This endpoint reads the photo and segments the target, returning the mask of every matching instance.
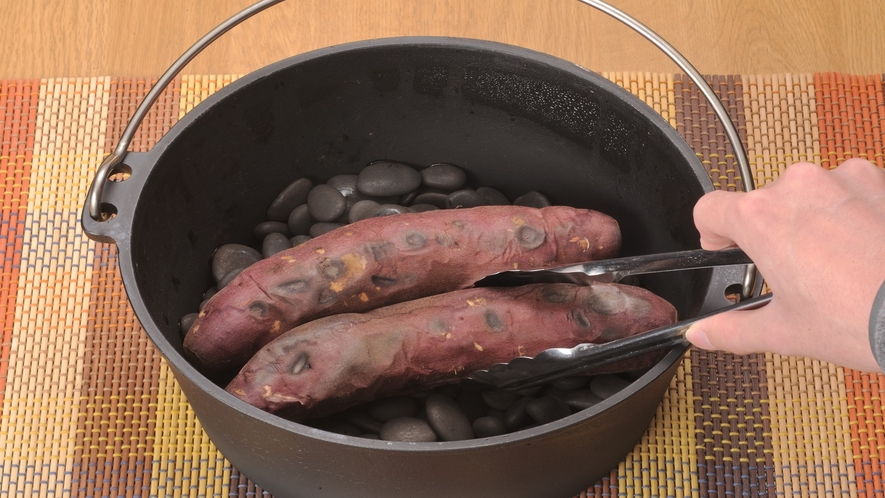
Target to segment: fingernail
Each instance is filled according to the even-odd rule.
[[[690,328],[686,333],[686,338],[693,344],[698,347],[702,349],[709,350],[715,350],[716,348],[710,343],[706,334],[703,330],[698,329],[694,328]]]

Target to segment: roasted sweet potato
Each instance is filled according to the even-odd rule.
[[[365,311],[394,303],[469,287],[486,275],[510,269],[540,268],[614,256],[620,247],[620,231],[615,219],[595,211],[558,206],[539,209],[518,206],[485,206],[468,209],[443,210],[368,219],[338,229],[254,264],[241,273],[208,302],[186,336],[184,346],[199,367],[207,372],[236,371],[262,346],[289,329],[314,319],[339,313]]]
[[[580,343],[603,342],[632,335],[676,321],[676,311],[667,301],[639,287],[600,283],[587,286],[568,284],[534,284],[516,287],[466,289],[397,304],[360,314],[344,314],[323,318],[292,329],[262,348],[245,366],[227,387],[229,392],[257,407],[296,421],[329,414],[378,397],[401,394],[457,380],[477,370],[524,355],[532,356],[550,347],[572,347]]]

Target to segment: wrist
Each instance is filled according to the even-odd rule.
[[[885,282],[882,283],[874,299],[869,321],[869,339],[872,352],[881,371],[885,371]]]

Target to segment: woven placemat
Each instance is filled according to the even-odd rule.
[[[264,492],[229,464],[205,435],[167,366],[143,333],[128,303],[116,262],[115,246],[88,241],[80,230],[78,217],[90,179],[153,81],[148,78],[106,77],[0,81],[0,180],[2,216],[0,235],[3,269],[0,279],[0,496],[255,496]],[[685,358],[641,442],[609,476],[587,489],[581,496],[869,496],[884,494],[885,427],[880,391],[885,377],[859,373],[814,360],[767,354],[741,356],[692,350]],[[811,161],[832,169],[849,157],[864,157],[883,167],[882,132],[885,121],[885,98],[882,75],[791,74],[711,76],[709,81],[725,103],[747,149],[758,186],[773,181],[794,161]],[[717,189],[740,190],[744,186],[720,123],[695,87],[679,74],[609,73],[607,77],[647,102],[683,135],[707,168]],[[147,150],[183,115],[214,91],[236,79],[235,74],[179,77],[167,90],[139,130],[131,150]]]

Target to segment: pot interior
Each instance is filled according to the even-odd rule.
[[[471,187],[492,186],[512,199],[534,189],[546,194],[553,203],[596,209],[617,218],[623,233],[623,256],[697,247],[698,236],[692,221],[692,208],[697,198],[712,187],[699,161],[675,130],[652,110],[606,79],[569,63],[520,48],[485,42],[445,39],[413,38],[365,42],[317,51],[269,66],[222,89],[186,116],[152,151],[153,163],[134,210],[130,252],[137,290],[129,298],[142,301],[161,337],[152,337],[155,342],[166,340],[181,353],[178,319],[197,310],[203,292],[213,284],[209,260],[220,243],[260,244],[251,234],[254,226],[265,219],[266,208],[284,186],[303,176],[320,183],[337,174],[356,173],[372,160],[391,159],[421,168],[436,162],[450,162],[467,170]],[[643,278],[642,285],[672,302],[683,316],[696,315],[710,280],[711,271],[695,271]]]

